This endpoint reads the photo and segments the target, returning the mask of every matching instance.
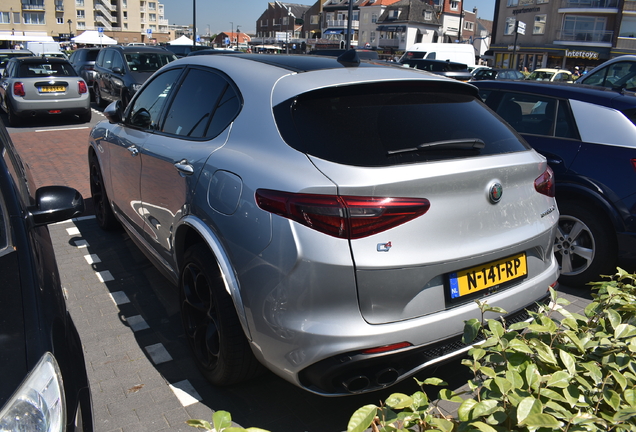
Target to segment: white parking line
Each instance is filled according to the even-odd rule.
[[[184,407],[192,405],[202,400],[201,396],[198,394],[192,385],[188,380],[184,380],[173,384],[169,384],[170,387]]]
[[[122,291],[117,291],[119,292],[115,292],[109,293],[109,294],[113,302],[117,305],[119,305],[123,304],[130,303],[130,301],[126,294]]]
[[[91,255],[85,255],[84,257],[88,264],[100,263],[102,262],[98,255],[94,254],[89,254]]]
[[[128,323],[131,329],[135,332],[150,328],[149,327],[149,326],[141,315],[134,315],[136,316],[127,317],[126,320]]]
[[[96,274],[98,278],[102,283],[114,280],[114,278],[110,272],[111,271],[106,270],[105,271],[97,272],[96,273]]]
[[[74,228],[67,228],[66,230],[69,236],[70,235],[79,235],[80,233],[79,229],[76,227],[72,227]]]
[[[40,130],[35,130],[35,132],[43,132],[56,131],[75,130],[89,129],[91,127],[87,126],[83,126],[85,127],[81,127],[63,128],[48,129]]]
[[[145,349],[155,365],[174,360],[172,358],[166,349],[161,343],[157,343],[157,344],[146,346]]]

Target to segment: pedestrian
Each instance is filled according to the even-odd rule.
[[[577,78],[581,76],[581,74],[579,70],[579,67],[577,66],[575,66],[573,74],[573,76]]]

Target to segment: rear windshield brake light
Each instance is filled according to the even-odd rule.
[[[430,207],[430,200],[419,198],[359,197],[355,196],[320,195],[316,194],[300,194],[264,189],[258,189],[255,195],[256,202],[261,209],[295,221],[301,224],[321,232],[335,237],[349,239],[357,239],[367,237],[388,230],[418,217],[426,213]]]

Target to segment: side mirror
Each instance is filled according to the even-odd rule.
[[[142,108],[137,111],[132,115],[131,122],[132,125],[146,129],[149,128],[152,123],[152,119],[150,114],[147,110]]]
[[[120,123],[123,118],[123,105],[120,99],[111,103],[105,108],[103,112],[108,121],[113,124]]]
[[[124,73],[122,69],[123,68],[117,67],[115,67],[111,70],[115,73],[121,75],[125,74]]]
[[[76,190],[72,188],[64,186],[44,186],[37,189],[35,197],[35,205],[28,208],[29,213],[35,226],[41,226],[63,221],[78,216],[83,213],[85,208],[83,199],[80,193]]]

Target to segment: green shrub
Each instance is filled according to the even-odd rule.
[[[619,269],[615,275],[606,277],[607,281],[591,283],[593,301],[585,308],[584,315],[568,312],[564,307],[570,303],[551,289],[551,303],[532,315],[534,321],[507,325],[505,321],[483,318],[486,312],[507,313],[502,309],[477,301],[482,314],[482,320],[472,319],[465,323],[463,341],[470,345],[480,334],[485,339],[474,345],[462,363],[472,370],[473,377],[468,383],[469,391],[457,393],[446,389],[441,390],[437,401],[431,401],[423,390],[410,395],[395,393],[379,406],[367,405],[357,410],[350,419],[347,432],[381,432],[434,430],[448,432],[569,431],[636,431],[636,360],[632,357],[636,351],[636,276]],[[229,413],[219,411],[212,416],[216,432],[237,432],[245,429],[231,428]],[[443,400],[458,403],[457,418],[445,416],[437,404]],[[445,386],[444,382],[435,377],[422,381],[416,380],[420,387],[427,385]],[[188,424],[210,430],[210,423],[191,419]],[[261,429],[246,429],[255,432]]]

